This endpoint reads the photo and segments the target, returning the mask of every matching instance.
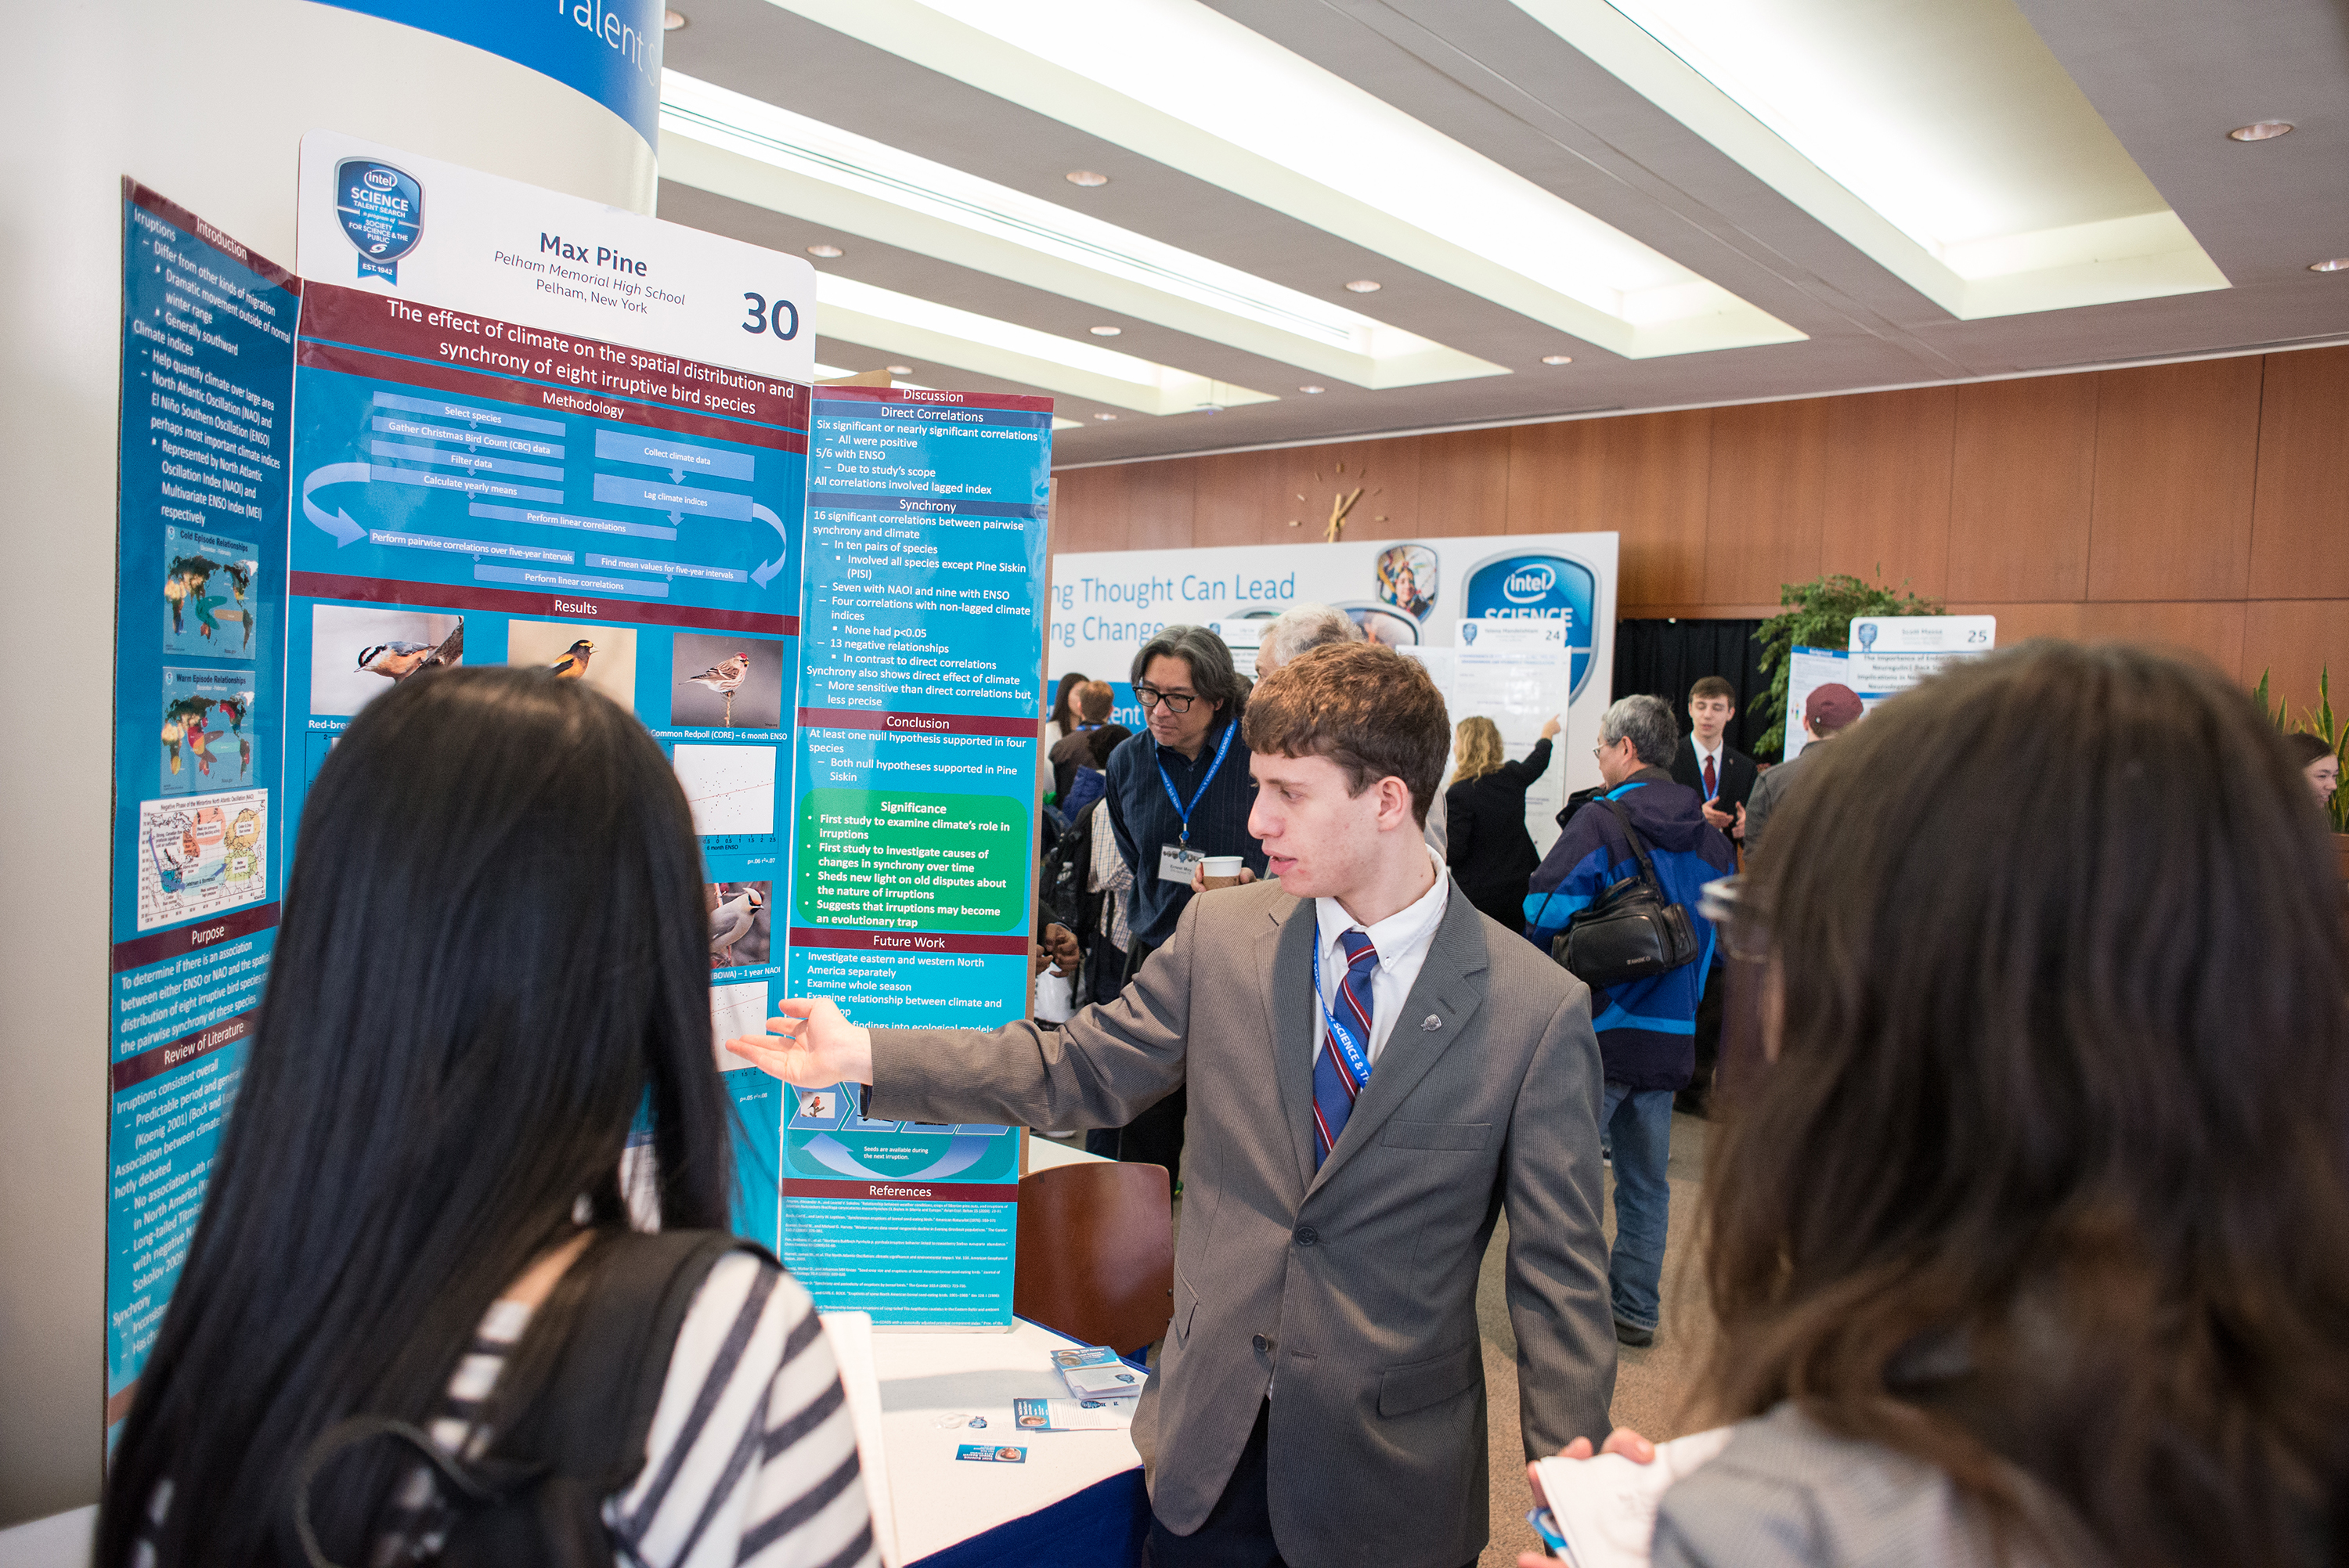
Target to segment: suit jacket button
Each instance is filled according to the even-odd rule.
[[[1268,1353],[1272,1347],[1272,1342],[1260,1333],[1253,1336],[1252,1344],[1254,1350],[1260,1354]]]
[[[1320,1239],[1317,1229],[1309,1225],[1298,1228],[1294,1233],[1294,1238],[1298,1245],[1304,1247],[1309,1247],[1318,1243]]]

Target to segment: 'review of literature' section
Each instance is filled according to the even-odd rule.
[[[700,835],[711,923],[713,1050],[740,1117],[737,1230],[775,1246],[783,1088],[715,1043],[761,1027],[784,969],[775,907],[787,860],[786,794],[798,662],[814,275],[806,261],[326,131],[304,140],[296,242],[303,301],[295,366],[285,821],[293,822],[328,750],[366,705],[423,670],[508,664],[586,683],[639,717],[672,761]]]
[[[817,388],[809,450],[807,551],[792,831],[788,985],[792,995],[830,997],[864,1026],[991,1026],[1025,1016],[1029,978],[1051,410],[1049,399],[895,388]],[[1000,1327],[1010,1325],[1019,1130],[865,1120],[856,1085],[795,1093],[783,1137],[782,1255],[825,1310],[868,1310],[880,1324]]]

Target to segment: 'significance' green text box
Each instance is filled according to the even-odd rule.
[[[999,932],[1018,928],[1024,915],[1027,819],[1019,801],[1001,796],[816,789],[802,798],[797,820],[796,903],[803,917],[826,925],[951,932]]]

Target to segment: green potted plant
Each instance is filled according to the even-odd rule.
[[[1944,613],[1943,603],[1909,593],[1906,580],[1898,591],[1882,584],[1880,580],[1872,583],[1849,574],[1829,574],[1806,583],[1781,585],[1782,613],[1763,623],[1754,635],[1762,649],[1760,666],[1772,684],[1757,703],[1758,711],[1774,721],[1756,744],[1757,753],[1783,753],[1792,651],[1797,646],[1837,650],[1847,646],[1850,621],[1858,616],[1939,615]]]
[[[2320,670],[2317,704],[2302,709],[2297,723],[2291,719],[2288,702],[2270,697],[2270,670],[2264,669],[2253,695],[2280,733],[2305,732],[2317,736],[2349,769],[2349,725],[2344,725],[2331,705],[2329,688],[2329,665]],[[2349,834],[2349,789],[2336,789],[2327,806],[2335,835]]]

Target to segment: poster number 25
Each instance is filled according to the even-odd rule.
[[[740,324],[742,331],[754,335],[768,333],[781,340],[788,341],[795,338],[800,327],[799,313],[794,303],[785,299],[775,299],[771,309],[765,296],[754,292],[746,292],[743,295],[749,306],[747,319]]]

